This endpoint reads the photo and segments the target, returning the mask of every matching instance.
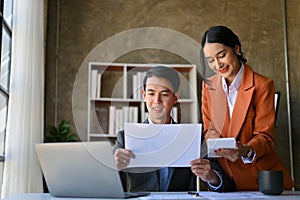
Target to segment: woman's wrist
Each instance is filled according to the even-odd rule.
[[[254,151],[252,147],[248,145],[245,144],[244,147],[246,147],[247,151],[246,149],[245,153],[242,154],[242,157],[247,158],[251,158],[253,155]]]

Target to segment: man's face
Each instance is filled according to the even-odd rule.
[[[170,113],[174,104],[177,103],[178,99],[178,94],[174,94],[173,87],[172,89],[172,85],[167,79],[160,77],[153,76],[149,78],[148,77],[146,84],[146,91],[142,90],[143,97],[147,107],[151,121],[157,124],[171,123],[170,122]]]

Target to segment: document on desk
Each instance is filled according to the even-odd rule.
[[[199,199],[212,200],[233,200],[250,199],[257,200],[274,198],[274,196],[263,195],[262,193],[257,191],[235,192],[220,192],[204,191],[200,191],[199,193],[198,191],[198,195],[192,195],[188,193],[178,192],[163,192],[165,193],[159,192],[155,192],[151,193],[151,195],[143,197],[138,198],[144,200],[151,200],[155,199],[166,200],[174,200],[178,199],[191,200]],[[282,197],[277,199],[285,199],[283,195]]]
[[[199,197],[203,197],[204,199],[217,200],[229,200],[238,199],[236,200],[245,199],[262,199],[269,198],[268,196],[264,195],[260,192],[256,191],[245,191],[247,192],[242,191],[240,192],[227,192],[223,193],[213,192],[199,192]]]
[[[190,161],[200,157],[201,138],[202,130],[202,124],[159,124],[125,123],[124,127],[125,135],[125,148],[131,150],[136,156],[136,158],[130,160],[128,168],[135,167],[163,167],[167,166],[172,167],[190,167]]]

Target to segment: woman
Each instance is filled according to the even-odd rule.
[[[224,26],[215,26],[207,30],[203,36],[201,42],[202,48],[201,53],[206,66],[207,65],[217,74],[203,81],[202,90],[202,110],[204,129],[204,135],[205,139],[211,138],[228,137],[236,138],[237,144],[237,149],[219,149],[214,152],[219,156],[218,161],[229,176],[235,181],[237,190],[258,190],[258,172],[261,170],[280,170],[284,171],[285,189],[292,189],[293,182],[283,164],[274,149],[275,116],[274,103],[274,93],[275,89],[274,82],[270,79],[256,73],[252,71],[251,67],[246,64],[247,60],[244,58],[239,39],[230,29]]]

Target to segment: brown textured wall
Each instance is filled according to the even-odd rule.
[[[123,31],[141,27],[158,27],[171,29],[183,33],[199,42],[201,36],[205,30],[211,26],[219,24],[228,26],[239,35],[248,63],[256,71],[275,80],[276,89],[281,92],[281,96],[276,134],[276,148],[285,164],[289,169],[288,128],[287,96],[285,73],[284,40],[284,24],[283,17],[284,13],[283,0],[243,0],[239,1],[233,0],[150,0],[133,0],[129,1],[121,0],[60,0],[59,27],[57,23],[57,1],[48,1],[46,69],[46,96],[45,115],[46,127],[55,123],[55,81],[58,81],[58,101],[57,120],[68,119],[73,125],[72,106],[72,91],[77,72],[90,52],[100,43],[110,37]],[[300,4],[298,0],[287,0],[288,45],[291,104],[293,142],[296,189],[300,189],[300,157],[297,153],[300,147],[294,144],[300,141],[300,126],[299,122],[300,114],[300,93],[299,89],[300,69],[298,71],[300,35],[299,30]],[[146,51],[136,51],[118,58],[115,62],[129,62],[146,63],[150,62],[161,63],[185,63],[181,57],[157,50],[148,50]],[[58,28],[59,43],[56,47],[56,36]],[[55,75],[56,63],[58,67],[58,80]],[[95,51],[92,59],[98,59]],[[84,95],[81,100],[86,101]],[[103,54],[98,56],[103,58]],[[85,131],[83,126],[81,131]]]
[[[287,1],[287,14],[288,50],[289,72],[290,93],[291,113],[292,132],[293,138],[292,136],[293,149],[294,165],[296,188],[298,191],[300,188],[300,156],[299,151],[300,153],[300,147],[299,143],[300,141],[300,105],[300,91],[299,87],[300,83],[300,72],[299,68],[300,54],[300,23],[299,19],[300,15],[300,2],[296,0],[292,1]],[[283,131],[277,134],[285,135],[282,137],[286,137],[286,131],[284,128]],[[286,108],[282,106],[281,112],[285,113]],[[286,118],[284,114],[281,118]]]

